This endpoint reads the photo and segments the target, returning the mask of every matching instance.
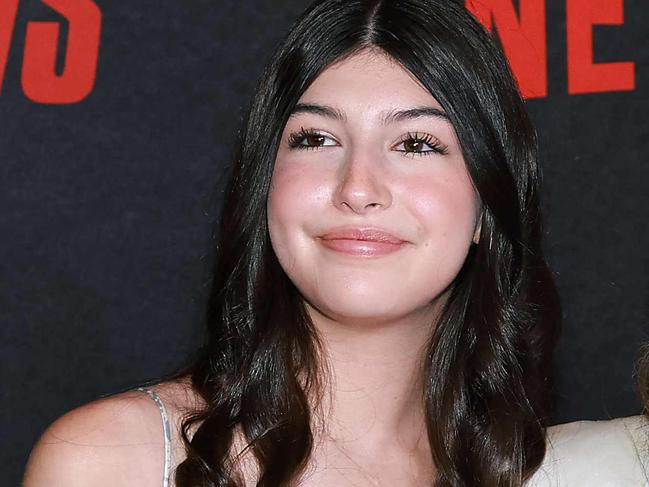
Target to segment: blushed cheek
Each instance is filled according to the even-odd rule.
[[[417,219],[424,228],[420,229],[423,234],[434,238],[435,234],[442,237],[446,240],[451,239],[455,241],[468,239],[472,238],[476,224],[478,203],[476,195],[470,180],[463,179],[457,180],[429,180],[423,179],[411,185],[407,193],[412,211],[419,215]]]
[[[308,216],[312,211],[314,192],[312,179],[299,164],[284,164],[278,163],[273,173],[267,205],[269,231],[276,254],[283,252],[291,252],[291,245],[295,246],[302,233],[302,228]]]
[[[288,181],[274,175],[271,181],[271,186],[267,204],[268,226],[272,244],[276,253],[280,252],[279,246],[285,246],[287,237],[287,228],[290,224],[292,217],[290,213],[292,208],[291,197],[292,192],[290,186],[286,184]]]
[[[294,224],[302,222],[309,218],[313,218],[313,212],[322,211],[330,199],[331,191],[331,175],[329,170],[316,168],[311,164],[302,163],[298,161],[290,161],[290,163],[277,163],[271,180],[268,206],[269,218],[273,211],[283,220],[287,220],[286,224]]]
[[[272,176],[271,181],[267,204],[267,209],[268,227],[272,245],[277,255],[282,251],[277,247],[284,244],[282,242],[285,231],[282,227],[282,223],[285,219],[283,214],[288,203],[286,200],[290,193],[285,186],[287,181],[284,177],[284,171],[276,165]]]
[[[301,198],[304,190],[301,185],[299,176],[293,167],[277,162],[271,180],[268,205],[269,217],[274,221],[282,221],[286,212],[290,210],[296,198]]]

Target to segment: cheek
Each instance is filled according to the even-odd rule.
[[[297,251],[297,247],[302,245],[301,240],[305,238],[304,229],[309,220],[309,216],[317,213],[326,199],[326,194],[322,182],[318,175],[299,164],[283,164],[278,161],[274,170],[267,204],[268,226],[272,245],[280,261],[286,260],[286,255]]]
[[[302,181],[304,177],[300,177],[299,172],[294,169],[284,165],[276,164],[271,180],[268,204],[269,210],[274,209],[290,208],[294,201],[304,197],[307,193],[306,185]]]
[[[330,200],[330,188],[328,182],[331,177],[330,172],[324,167],[295,160],[282,161],[278,159],[273,172],[268,202],[269,217],[273,212],[279,216],[288,215],[292,216],[306,215],[309,208],[320,207]]]
[[[409,183],[402,199],[409,209],[417,228],[419,248],[416,261],[412,261],[410,270],[409,293],[413,298],[419,297],[422,303],[428,302],[453,283],[465,261],[474,237],[477,222],[478,208],[478,200],[470,178],[462,173],[450,173],[447,178],[437,174],[432,177],[423,177]]]
[[[419,178],[409,182],[403,196],[419,224],[422,234],[426,240],[433,239],[440,243],[447,239],[449,244],[472,238],[477,223],[478,205],[477,196],[471,181],[465,171],[461,171],[442,177],[438,176],[427,178]]]
[[[285,172],[275,168],[271,181],[267,204],[268,226],[270,236],[273,247],[286,244],[281,242],[285,240],[286,228],[295,217],[292,213],[295,208],[294,200],[296,191],[300,191],[300,187],[293,187],[292,180],[286,176]],[[275,249],[276,253],[278,249]]]

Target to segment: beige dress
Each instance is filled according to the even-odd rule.
[[[526,487],[624,487],[649,486],[649,423],[643,415],[604,421],[580,421],[556,426],[548,428],[548,448],[543,464],[528,483]]]

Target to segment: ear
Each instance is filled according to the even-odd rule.
[[[475,227],[474,234],[472,240],[474,244],[478,244],[480,240],[481,231],[482,225],[482,216],[483,216],[482,212],[480,212],[477,219]]]

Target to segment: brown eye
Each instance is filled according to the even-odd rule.
[[[318,134],[307,134],[304,138],[301,145],[314,146],[320,146],[324,145],[325,141],[325,136]]]
[[[420,133],[408,133],[393,149],[399,152],[406,154],[421,156],[436,154],[444,155],[448,153],[448,147],[443,144],[437,139],[430,134]]]
[[[316,149],[321,147],[338,145],[338,143],[331,137],[314,130],[309,130],[301,129],[301,130],[290,135],[288,143],[290,148],[303,149]]]
[[[407,152],[422,152],[422,151],[424,147],[424,142],[420,140],[410,139],[405,141],[404,142],[404,150]]]

